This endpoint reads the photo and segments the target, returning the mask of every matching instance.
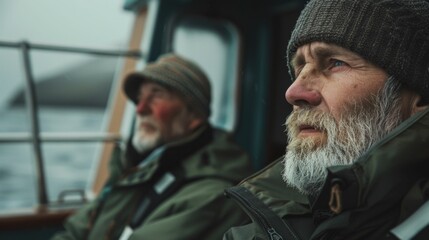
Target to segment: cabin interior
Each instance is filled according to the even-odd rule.
[[[102,148],[93,177],[91,191],[96,195],[100,190],[107,176],[107,164],[114,145],[125,138],[131,132],[133,108],[121,91],[121,82],[128,73],[143,68],[146,63],[156,60],[158,56],[166,52],[175,51],[199,63],[208,74],[213,84],[212,124],[230,131],[241,146],[250,153],[255,171],[260,169],[284,154],[287,139],[284,126],[285,119],[291,110],[284,97],[285,90],[291,82],[286,61],[286,49],[289,38],[298,16],[305,3],[303,0],[176,0],[125,0],[123,7],[135,17],[132,33],[129,39],[128,53],[122,56],[121,68],[115,78],[106,105],[109,109],[109,118],[104,135],[100,137],[88,138],[102,143]],[[14,212],[0,213],[0,239],[47,239],[55,232],[61,230],[64,219],[85,202],[84,190],[80,201],[70,202],[47,198],[44,172],[39,169],[37,186],[38,192],[38,204],[33,208]],[[32,137],[27,140],[32,144],[43,145],[45,139],[33,124]],[[32,103],[27,101],[28,108],[37,104],[37,99]],[[20,48],[26,48],[23,43]]]

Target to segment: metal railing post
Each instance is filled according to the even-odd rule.
[[[42,148],[41,142],[70,142],[101,141],[119,141],[121,137],[116,134],[110,133],[102,135],[97,134],[87,135],[79,137],[74,135],[67,134],[64,136],[48,134],[41,135],[38,113],[38,104],[35,83],[33,77],[30,55],[30,49],[35,50],[76,53],[112,57],[129,57],[139,59],[145,56],[139,50],[129,51],[111,51],[83,48],[37,44],[31,44],[25,41],[21,42],[14,42],[0,41],[0,47],[20,49],[22,53],[23,65],[26,78],[25,95],[25,99],[28,106],[27,108],[30,117],[31,131],[29,135],[21,133],[3,136],[3,134],[0,134],[0,143],[5,142],[27,142],[32,141],[32,144],[35,157],[36,165],[38,200],[39,207],[46,207],[49,203],[46,184]]]
[[[38,109],[37,98],[34,80],[33,78],[31,62],[29,50],[30,50],[30,45],[26,42],[22,42],[21,47],[24,67],[26,79],[26,92],[25,90],[26,101],[28,105],[28,109],[30,117],[31,131],[32,143],[35,156],[36,164],[36,172],[38,184],[37,188],[38,192],[38,200],[39,206],[46,206],[48,202],[43,159],[41,146],[40,133],[40,129],[38,113]]]

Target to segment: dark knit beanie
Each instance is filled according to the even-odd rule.
[[[425,102],[429,103],[429,0],[312,0],[305,7],[298,20],[288,45],[287,55],[290,75],[295,78],[291,65],[291,59],[299,47],[310,42],[318,41],[335,44],[350,50],[362,56],[362,57],[385,70],[388,74],[394,76],[411,89],[419,93]]]
[[[145,81],[150,81],[161,85],[178,93],[184,100],[195,112],[203,117],[208,118],[210,115],[211,91],[211,87],[208,79],[202,70],[197,65],[186,59],[175,54],[170,53],[165,55],[160,56],[156,62],[147,65],[142,72],[138,72],[132,73],[126,77],[123,87],[127,97],[135,103],[137,103],[137,98],[140,85]]]

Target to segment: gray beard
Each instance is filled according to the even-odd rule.
[[[392,78],[389,78],[383,88],[377,95],[369,97],[367,100],[345,106],[344,113],[337,122],[330,114],[314,110],[310,107],[306,108],[301,108],[293,112],[287,119],[286,124],[289,133],[288,144],[284,158],[284,170],[282,174],[284,181],[306,195],[313,195],[320,192],[327,174],[326,168],[335,165],[348,165],[354,162],[376,142],[380,140],[388,133],[402,122],[400,94],[400,84]],[[315,126],[325,132],[326,139],[300,139],[296,137],[298,133],[298,126],[303,123]]]

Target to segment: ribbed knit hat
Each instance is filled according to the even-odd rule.
[[[394,76],[411,89],[419,93],[425,102],[429,102],[429,0],[312,0],[306,6],[299,17],[288,46],[287,54],[290,74],[293,80],[295,77],[291,65],[291,59],[299,47],[310,42],[318,41],[335,44],[357,53],[374,64],[382,68],[390,75]]]
[[[126,77],[123,87],[126,94],[134,103],[137,103],[137,97],[140,85],[145,81],[151,81],[159,84],[178,93],[191,108],[197,113],[204,117],[209,117],[211,112],[210,110],[211,96],[211,87],[208,78],[198,66],[192,62],[176,54],[171,53],[160,56],[156,62],[147,65],[142,72],[138,72],[132,73]]]

